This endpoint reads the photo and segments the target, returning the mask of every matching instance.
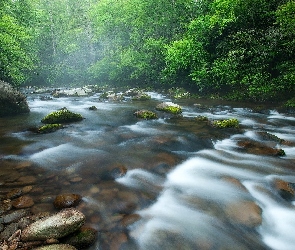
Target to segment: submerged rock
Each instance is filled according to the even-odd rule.
[[[76,194],[61,194],[56,197],[54,201],[54,206],[59,209],[73,207],[77,206],[80,202],[82,198],[80,195]]]
[[[77,210],[72,208],[68,208],[61,211],[53,215],[43,219],[37,221],[31,224],[22,231],[21,237],[22,241],[27,241],[44,240],[52,238],[58,239],[70,234],[74,232],[80,228],[84,224],[85,220],[85,216],[81,212]]]
[[[28,113],[30,110],[25,96],[20,92],[14,88],[9,84],[0,80],[0,117],[2,116],[15,115],[15,114]]]
[[[52,124],[69,123],[83,120],[83,116],[77,113],[74,113],[65,108],[62,109],[54,112],[53,112],[44,117],[41,121],[43,123],[48,124]]]
[[[262,222],[262,210],[255,202],[251,201],[241,201],[237,202],[228,204],[225,210],[226,215],[228,216],[230,220],[242,225],[250,227],[254,227],[259,226]]]
[[[274,185],[280,196],[284,199],[289,201],[290,200],[294,199],[295,194],[295,190],[294,189],[289,183],[283,180],[279,179],[275,179],[274,181]]]

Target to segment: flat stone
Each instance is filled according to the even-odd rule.
[[[12,201],[12,206],[16,208],[28,208],[33,206],[34,204],[34,202],[32,198],[28,196],[22,196]]]

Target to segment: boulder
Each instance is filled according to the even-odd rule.
[[[20,92],[14,88],[9,84],[0,80],[0,117],[2,116],[15,115],[15,114],[28,113],[30,110],[25,96]]]
[[[53,215],[43,219],[37,221],[31,224],[24,229],[21,236],[22,241],[27,241],[44,240],[52,238],[58,239],[68,235],[74,232],[80,228],[84,224],[85,220],[85,216],[81,212],[77,210],[72,208],[68,208],[61,211]]]

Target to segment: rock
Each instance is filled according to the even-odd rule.
[[[156,113],[152,111],[146,110],[139,110],[135,112],[134,111],[134,115],[138,118],[149,120],[152,119],[156,119],[158,118]]]
[[[1,215],[6,212],[10,210],[12,208],[12,204],[10,199],[9,199],[2,201],[0,204],[0,215]]]
[[[8,240],[18,229],[18,224],[16,223],[12,223],[8,225],[7,225],[4,230],[4,232],[3,230],[0,234],[0,238],[1,240],[3,239]]]
[[[28,209],[19,209],[2,216],[1,218],[0,216],[0,222],[6,224],[8,224],[19,220],[23,217],[29,215],[29,213],[30,213]]]
[[[0,80],[0,117],[2,116],[15,115],[15,114],[28,113],[30,110],[25,96],[9,84]]]
[[[28,208],[34,205],[34,202],[32,198],[28,196],[22,196],[12,201],[12,206],[16,208]]]
[[[151,96],[145,93],[139,93],[131,99],[134,101],[141,101],[150,100],[151,98]]]
[[[141,216],[137,214],[132,214],[124,216],[122,220],[121,219],[121,224],[125,227],[126,227],[132,224],[137,221],[141,218]]]
[[[79,88],[65,89],[61,89],[55,90],[55,92],[53,94],[54,97],[74,96],[77,97],[86,96],[90,95],[93,91],[89,88],[85,86],[86,87]]]
[[[113,180],[117,178],[123,177],[127,172],[127,168],[123,165],[116,165],[118,166],[114,166],[109,170],[107,170],[101,174],[101,179],[106,180]]]
[[[182,108],[178,105],[174,103],[170,102],[165,102],[158,104],[156,107],[157,110],[162,111],[173,114],[178,114],[182,113]]]
[[[96,106],[93,106],[89,107],[89,111],[90,110],[94,111],[98,109],[97,108]]]
[[[213,127],[220,128],[239,128],[239,121],[235,118],[231,118],[233,119],[218,120],[212,121],[211,124]]]
[[[53,245],[41,246],[43,247],[34,248],[34,250],[76,250],[76,248],[70,245],[66,244],[51,244]]]
[[[21,183],[26,185],[29,184],[34,184],[36,181],[36,177],[34,176],[24,176],[20,177],[17,181]]]
[[[255,202],[251,201],[240,201],[232,203],[231,203],[226,206],[225,211],[226,214],[230,220],[248,227],[254,227],[259,226],[262,222],[262,211],[261,209]]]
[[[54,238],[58,239],[68,235],[74,232],[80,228],[84,224],[85,220],[85,216],[81,212],[77,210],[72,208],[68,208],[61,211],[53,215],[43,219],[37,221],[31,224],[22,231],[21,239],[24,241],[45,240],[50,238]]]
[[[61,194],[56,197],[54,201],[54,206],[59,209],[65,208],[74,207],[78,205],[82,199],[82,197],[80,195],[76,194]]]
[[[13,199],[19,197],[23,194],[23,192],[21,188],[16,188],[18,189],[14,189],[9,192],[6,196],[7,199]]]
[[[245,150],[248,153],[260,155],[273,156],[284,156],[285,154],[284,150],[270,147],[267,146],[262,143],[254,141],[247,140],[245,141],[240,141],[238,142],[238,146],[239,146]]]
[[[287,182],[280,179],[275,179],[274,181],[274,185],[280,196],[286,200],[292,200],[294,198],[295,192],[291,185]]]
[[[65,108],[62,109],[54,112],[53,112],[44,117],[41,121],[42,123],[49,124],[59,124],[75,122],[83,120],[83,118],[80,114],[76,113],[74,113]]]
[[[77,231],[63,239],[61,239],[61,242],[74,246],[79,249],[84,249],[92,245],[93,245],[97,238],[97,232],[95,229],[88,227],[82,227],[81,229]]]

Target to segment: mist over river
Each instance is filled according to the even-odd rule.
[[[14,188],[32,184],[33,188],[29,194],[34,200],[34,206],[30,208],[34,213],[45,211],[55,212],[53,201],[56,195],[64,193],[78,193],[84,198],[77,208],[86,215],[86,224],[96,229],[98,233],[96,244],[88,249],[137,249],[141,250],[220,249],[264,249],[287,250],[295,249],[295,194],[295,115],[267,107],[259,107],[255,104],[227,103],[215,100],[187,99],[174,100],[164,94],[153,92],[148,92],[152,99],[144,101],[135,101],[128,97],[118,101],[100,99],[101,92],[90,96],[47,98],[51,93],[35,94],[27,94],[31,113],[10,117],[0,118],[0,194]],[[69,124],[54,133],[36,134],[29,129],[41,125],[41,120],[46,114],[64,107],[86,118],[79,122]],[[173,102],[179,104],[183,111],[181,116],[173,116],[157,111],[159,119],[151,120],[144,120],[136,118],[133,113],[138,110],[146,109],[155,111],[156,105],[162,102]],[[238,118],[241,128],[221,129],[210,126],[208,122],[195,119],[199,116],[207,116],[209,121],[223,119]],[[267,153],[261,144],[267,148],[284,150],[286,156],[275,156]],[[272,134],[281,141],[262,136]],[[19,179],[26,179],[31,181],[20,183]],[[92,106],[96,106],[97,110],[88,110]]]

